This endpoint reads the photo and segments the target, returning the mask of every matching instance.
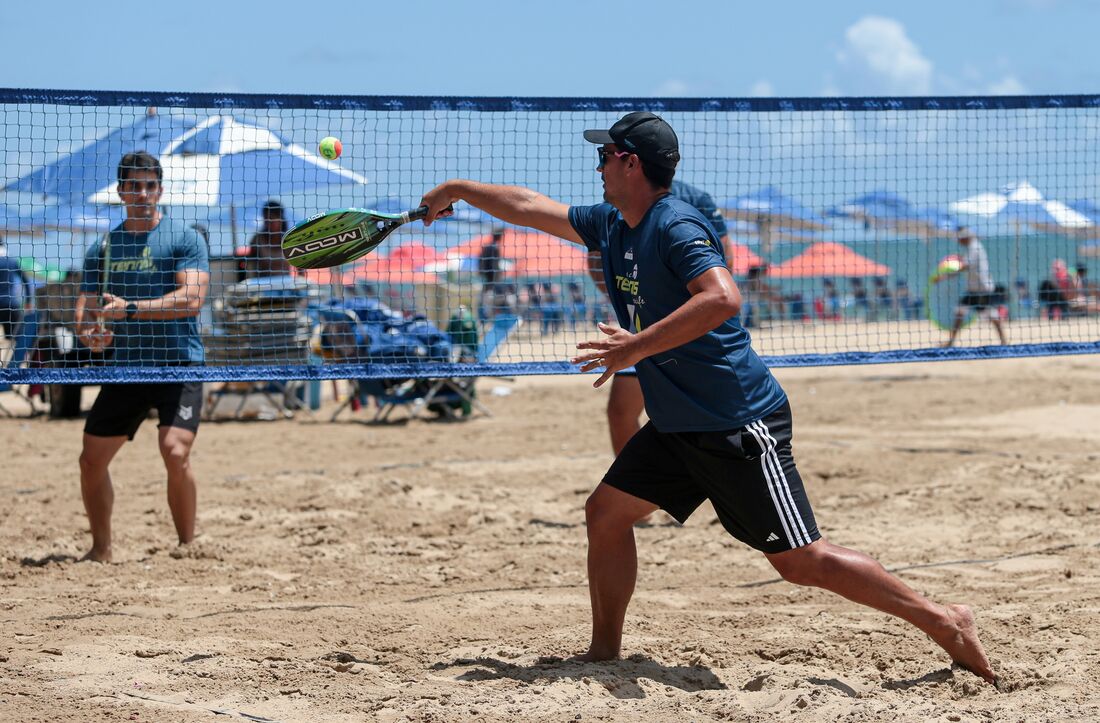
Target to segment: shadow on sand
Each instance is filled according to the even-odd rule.
[[[438,663],[431,667],[434,671],[462,667],[471,669],[459,674],[456,679],[462,681],[477,681],[509,679],[528,684],[544,681],[589,679],[602,685],[617,699],[641,699],[646,697],[644,689],[639,685],[639,680],[646,679],[689,692],[705,690],[723,690],[728,689],[709,668],[698,666],[668,666],[639,654],[625,659],[592,663],[548,657],[529,665],[516,664],[493,658],[461,658],[449,663]]]

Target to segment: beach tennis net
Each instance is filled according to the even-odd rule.
[[[284,266],[277,246],[282,229],[319,212],[352,206],[396,213],[416,207],[424,191],[454,176],[527,187],[574,206],[603,201],[595,148],[580,137],[585,128],[606,128],[629,110],[656,111],[678,131],[682,158],[675,179],[710,196],[706,213],[728,240],[724,253],[745,300],[740,322],[751,332],[755,349],[775,367],[1100,352],[1100,294],[1093,277],[1100,269],[1100,210],[1094,204],[1100,160],[1100,98],[1083,96],[962,98],[710,99],[335,97],[0,90],[0,150],[5,160],[0,225],[7,258],[19,264],[26,284],[0,284],[0,309],[11,363],[0,371],[0,383],[474,376],[569,373],[576,342],[599,335],[594,324],[614,316],[581,247],[533,230],[503,224],[463,203],[452,218],[429,227],[408,223],[368,257],[338,268],[297,272]],[[208,266],[211,280],[200,309],[169,319],[140,314],[105,324],[106,348],[91,348],[73,325],[79,297],[92,311],[111,294],[131,302],[162,296],[185,269]],[[141,150],[158,159],[163,172],[161,210],[164,237],[110,234],[126,217],[115,178],[121,158]],[[972,247],[957,242],[961,225],[981,244],[988,267],[955,274]],[[326,135],[341,139],[343,155],[332,161],[319,156],[318,143]],[[942,348],[957,320],[961,327],[952,349]]]

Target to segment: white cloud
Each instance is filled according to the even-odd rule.
[[[753,84],[749,91],[749,95],[753,97],[775,97],[775,92],[774,88],[770,82],[762,79]]]
[[[990,95],[1023,95],[1028,93],[1027,88],[1014,76],[1008,75],[995,82],[989,84],[985,92]]]
[[[857,94],[926,95],[932,91],[933,64],[922,53],[919,47],[908,37],[904,26],[894,19],[877,16],[865,16],[845,30],[845,46],[836,54],[841,66],[852,71],[857,77],[860,86],[851,90]]]
[[[658,97],[672,97],[689,95],[690,86],[685,82],[679,79],[667,79],[656,87],[653,94]]]

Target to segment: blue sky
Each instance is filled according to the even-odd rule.
[[[919,3],[887,3],[852,0],[759,2],[683,0],[555,0],[551,2],[468,0],[457,2],[334,0],[312,3],[273,0],[263,3],[197,0],[188,3],[109,0],[40,0],[1,5],[0,86],[73,89],[298,93],[535,96],[746,96],[1048,94],[1100,92],[1100,50],[1095,39],[1100,3],[1083,0],[924,0]]]

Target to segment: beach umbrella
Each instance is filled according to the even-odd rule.
[[[818,214],[803,206],[795,200],[782,194],[776,187],[768,186],[744,195],[727,199],[722,202],[721,209],[728,219],[750,222],[756,224],[762,251],[768,253],[774,240],[776,229],[787,229],[819,231],[827,227],[826,220]]]
[[[756,254],[745,244],[730,239],[727,243],[726,252],[728,256],[727,263],[732,274],[738,276],[745,276],[750,268],[762,265],[764,262],[763,258]]]
[[[900,195],[887,191],[875,191],[868,194],[856,197],[826,211],[827,216],[851,218],[862,222],[867,227],[884,228],[903,235],[913,235],[924,238],[950,235],[958,226],[957,220],[949,214],[936,209],[916,207]]]
[[[512,277],[531,278],[587,275],[587,252],[580,246],[544,233],[517,227],[504,228],[500,242],[500,254],[504,275]],[[492,237],[490,233],[469,240],[451,249],[448,253],[457,256],[479,257],[482,249]]]
[[[948,207],[952,213],[994,220],[1008,221],[1020,226],[1029,226],[1035,229],[1071,235],[1085,231],[1094,225],[1088,216],[1059,201],[1044,198],[1041,192],[1025,181],[1005,186],[998,193],[983,193],[954,202]]]
[[[892,272],[888,266],[881,264],[859,254],[843,244],[823,241],[813,244],[800,254],[782,263],[769,268],[768,273],[769,278],[819,278],[842,277],[870,277],[887,276]]]
[[[56,200],[62,205],[117,205],[120,201],[115,178],[118,161],[127,153],[144,149],[159,158],[164,172],[164,193],[160,203],[170,206],[214,207],[219,206],[241,207],[260,199],[275,198],[321,187],[348,184],[366,184],[366,178],[281,137],[272,129],[225,114],[202,117],[151,113],[129,125],[116,130],[9,183],[3,190],[35,194]]]

